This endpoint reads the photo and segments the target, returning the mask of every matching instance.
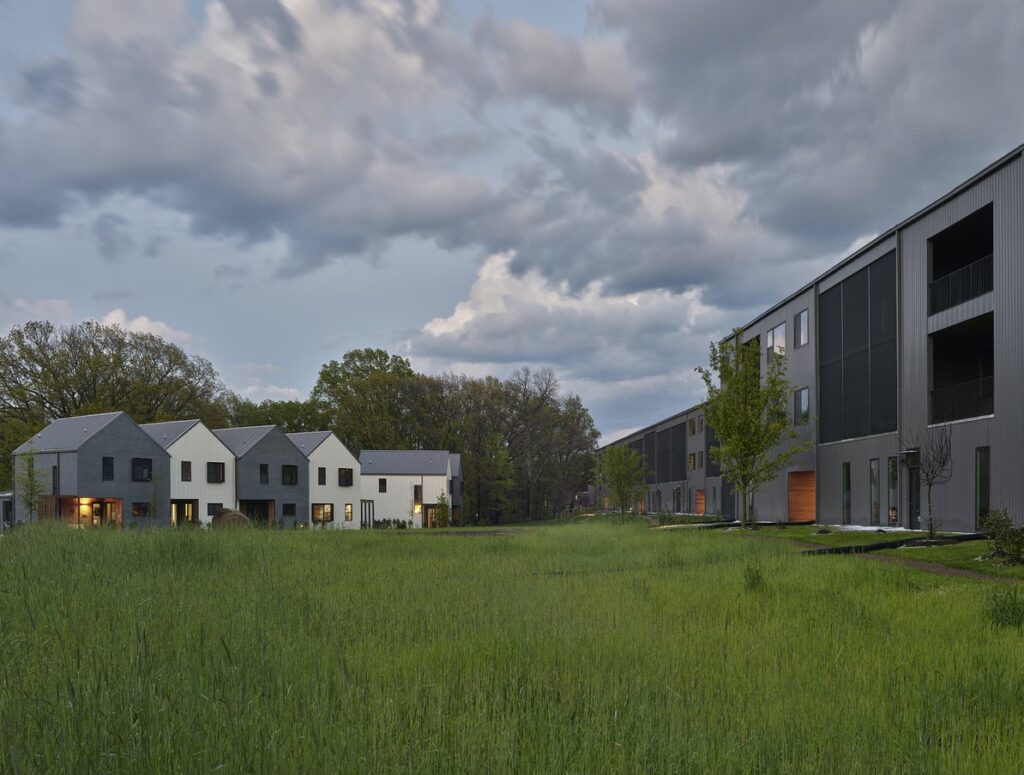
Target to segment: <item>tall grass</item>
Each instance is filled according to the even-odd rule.
[[[1024,644],[1019,628],[992,628],[985,619],[986,585],[851,558],[793,556],[778,542],[741,540],[712,531],[652,531],[639,526],[592,524],[516,531],[512,536],[406,532],[313,534],[252,531],[78,532],[46,526],[21,529],[0,539],[0,767],[6,771],[127,772],[616,772],[1009,772],[1024,769],[1024,743],[1018,727],[1024,707]],[[756,568],[762,582],[750,585],[748,568]]]

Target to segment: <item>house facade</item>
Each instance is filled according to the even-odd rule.
[[[286,528],[309,524],[309,459],[276,425],[213,430],[214,434],[235,456],[235,486],[238,509],[257,525]]]
[[[411,528],[430,527],[435,524],[438,504],[444,499],[451,505],[452,479],[451,456],[448,451],[430,450],[403,451],[399,450],[363,450],[360,455],[362,497],[367,504],[372,504],[372,520],[404,520]]]
[[[237,502],[235,487],[235,457],[231,450],[199,420],[188,420],[141,425],[142,430],[165,449],[171,457],[169,519],[171,526],[180,526],[210,523],[214,515],[222,508],[236,508]]]
[[[359,529],[361,525],[360,514],[361,471],[359,461],[331,431],[286,434],[289,438],[308,459],[309,523],[312,528],[325,529]]]
[[[170,497],[170,455],[123,412],[79,416],[56,420],[16,449],[13,454],[14,478],[13,521],[58,520],[77,527],[108,525],[148,527],[167,523]],[[28,498],[24,487],[26,470],[33,469],[39,499]]]
[[[928,518],[921,457],[936,437],[948,434],[952,451],[949,481],[935,486],[932,499],[936,522],[943,530],[974,531],[990,509],[1006,508],[1019,524],[1024,517],[1024,482],[1015,469],[1024,452],[1024,415],[1018,378],[1024,366],[1019,341],[1024,315],[1024,145],[985,168],[936,201],[883,233],[743,327],[743,340],[760,348],[763,369],[773,357],[784,357],[793,391],[789,412],[798,437],[812,446],[752,499],[753,515],[764,521],[806,521],[813,517],[822,523],[924,527]],[[655,470],[648,495],[656,501],[662,485],[657,434],[697,407],[616,442],[635,446]],[[665,486],[679,487],[674,467]],[[669,441],[669,466],[676,466]]]

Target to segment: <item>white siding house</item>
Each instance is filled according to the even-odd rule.
[[[309,459],[309,484],[310,524],[313,529],[358,529],[360,525],[360,498],[361,482],[359,461],[331,431],[319,431],[315,432],[287,434],[289,438]]]
[[[450,501],[451,461],[449,452],[433,450],[400,451],[396,450],[363,450],[360,456],[362,471],[362,498],[373,503],[373,517],[375,521],[388,520],[402,520],[417,528],[432,525],[437,505],[442,495]]]
[[[170,482],[170,520],[172,525],[209,524],[219,508],[237,508],[235,466],[235,457],[229,448],[198,419],[141,425],[142,429],[171,455]]]

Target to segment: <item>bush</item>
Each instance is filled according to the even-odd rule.
[[[759,566],[747,562],[744,568],[744,587],[747,592],[757,592],[763,590],[766,585],[763,574]]]
[[[1024,564],[1024,528],[1016,528],[1011,517],[1005,509],[998,509],[989,513],[984,519],[982,525],[988,539],[990,549],[993,555],[1003,559],[1010,564]]]
[[[996,590],[989,594],[986,600],[985,611],[986,618],[993,624],[999,627],[1006,627],[1021,628],[1024,624],[1024,594],[1016,586],[1003,589]]]

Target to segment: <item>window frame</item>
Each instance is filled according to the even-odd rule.
[[[281,503],[282,518],[287,517],[293,517],[293,518],[297,516],[297,507],[296,503],[289,502],[289,503]]]
[[[353,503],[344,503],[344,522],[353,522]]]
[[[191,483],[192,479],[192,461],[188,460],[182,460],[180,463],[180,475],[181,481]]]
[[[131,511],[131,515],[133,519],[147,519],[152,517],[150,507],[150,503],[146,502],[132,502]]]
[[[216,512],[223,508],[223,503],[211,502],[207,504],[207,516],[211,517],[215,516]]]
[[[354,486],[354,469],[341,467],[338,470],[338,487],[350,487]]]
[[[269,463],[259,463],[259,483],[262,485],[269,485]]]
[[[378,477],[378,494],[387,494],[387,481],[386,477]]]
[[[101,460],[101,481],[114,481],[115,477],[115,471],[114,456],[103,456]]]
[[[809,385],[795,389],[793,393],[793,425],[803,425],[809,423],[810,419]],[[800,400],[804,397],[805,401]]]
[[[225,483],[226,475],[226,465],[224,462],[212,461],[207,461],[207,484],[221,484]],[[220,472],[214,475],[214,478],[211,478],[211,474],[215,471]]]
[[[334,522],[334,515],[333,508],[334,504],[331,502],[323,502],[321,503],[315,503],[311,504],[311,521],[315,524],[326,524]],[[320,515],[318,519],[317,513],[318,507],[320,511]]]
[[[326,481],[327,479],[326,474],[327,470],[326,467],[318,467],[317,474],[318,479],[317,480],[318,486],[326,486]]]
[[[794,336],[794,341],[793,350],[799,349],[808,345],[810,341],[809,332],[809,308],[805,308],[793,316]]]
[[[153,479],[153,462],[152,458],[138,458],[132,457],[132,482],[151,482]]]
[[[298,466],[293,464],[282,464],[281,469],[281,482],[282,486],[298,486]]]

